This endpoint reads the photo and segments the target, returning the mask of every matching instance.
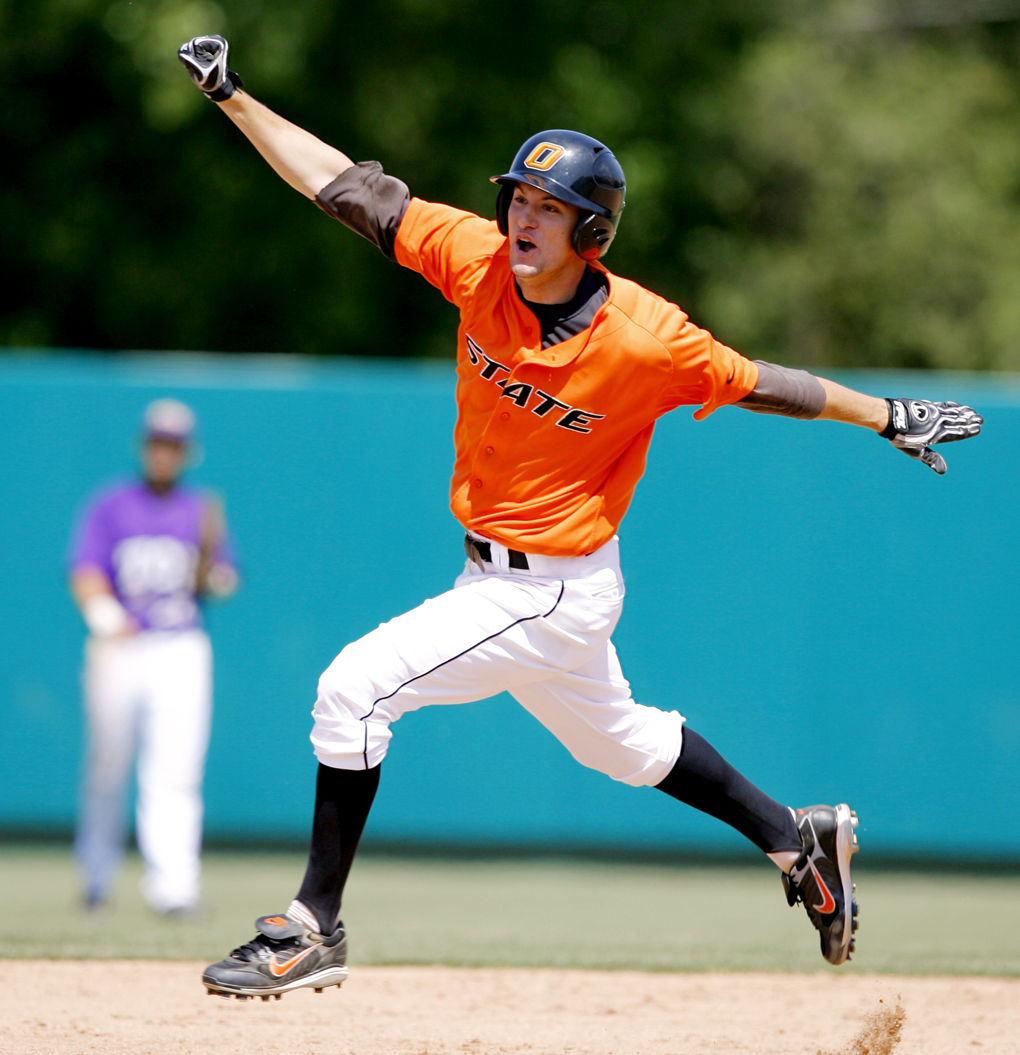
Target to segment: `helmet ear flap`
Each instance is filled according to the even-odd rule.
[[[496,220],[499,232],[504,236],[508,235],[509,226],[508,221],[509,208],[514,194],[514,184],[506,181],[500,183],[496,201]]]
[[[615,235],[615,223],[610,219],[593,212],[586,215],[582,214],[572,236],[573,246],[577,254],[586,260],[596,260],[607,251]]]

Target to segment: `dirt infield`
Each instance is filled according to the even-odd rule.
[[[527,969],[416,967],[356,967],[342,990],[300,991],[272,1002],[228,1000],[204,994],[198,964],[155,962],[6,961],[4,1013],[0,1018],[0,1051],[14,1055],[320,1055],[707,1055],[718,1052],[734,1055],[954,1055],[971,1050],[986,1055],[1016,1053],[1020,1034],[1020,979],[906,977],[827,971],[809,974],[695,974]]]

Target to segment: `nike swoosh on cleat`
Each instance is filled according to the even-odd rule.
[[[268,966],[271,973],[276,977],[281,977],[290,971],[302,960],[308,955],[314,951],[315,945],[302,951],[285,963],[281,964],[274,954],[268,962]]]
[[[817,869],[812,861],[808,861],[808,864],[814,877],[819,891],[823,894],[822,903],[815,905],[812,907],[821,914],[826,915],[835,911],[836,907],[836,902]]]

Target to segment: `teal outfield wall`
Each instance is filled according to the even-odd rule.
[[[699,424],[683,409],[659,423],[647,473],[621,535],[629,599],[615,640],[636,695],[642,701],[678,710],[748,776],[792,805],[847,799],[860,811],[864,845],[874,853],[1020,858],[1020,690],[1017,673],[1019,379],[972,376],[839,375],[839,379],[868,391],[955,399],[979,406],[987,420],[982,438],[946,448],[950,471],[941,479],[862,430],[723,410]],[[66,830],[73,823],[82,737],[78,679],[83,630],[66,592],[64,562],[71,522],[82,499],[98,485],[133,469],[138,418],[147,400],[166,393],[188,400],[199,414],[204,457],[191,478],[224,493],[244,568],[244,592],[208,615],[217,655],[217,704],[206,780],[207,834],[252,841],[305,837],[316,769],[307,736],[317,676],[344,643],[451,583],[463,560],[462,536],[446,505],[453,414],[451,365],[180,356],[40,357],[0,354],[0,431],[4,572],[0,651],[0,830]],[[399,722],[366,840],[741,852],[745,844],[728,829],[649,789],[629,789],[578,766],[542,728],[504,696],[473,705],[422,711]]]

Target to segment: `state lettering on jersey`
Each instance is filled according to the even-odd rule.
[[[502,390],[500,398],[509,398],[515,405],[543,418],[552,415],[550,419],[554,425],[569,431],[581,433],[590,433],[592,423],[605,417],[604,415],[574,407],[536,386],[518,381],[510,381],[512,368],[492,358],[468,335],[466,339],[469,362],[479,368],[479,377],[492,383]]]

